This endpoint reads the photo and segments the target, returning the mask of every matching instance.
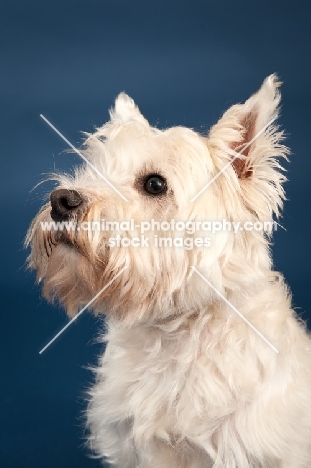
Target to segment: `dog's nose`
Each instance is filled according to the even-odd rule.
[[[78,207],[81,207],[83,200],[80,194],[75,190],[60,189],[56,189],[51,193],[50,198],[52,208],[51,212],[51,216],[54,221],[62,221],[67,219],[76,211]]]

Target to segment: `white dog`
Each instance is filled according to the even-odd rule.
[[[291,308],[291,297],[281,274],[272,270],[269,243],[273,216],[279,215],[284,197],[282,168],[278,160],[287,156],[288,150],[282,143],[283,136],[274,123],[280,99],[276,75],[266,78],[260,90],[244,103],[232,106],[205,137],[183,126],[161,130],[151,127],[132,100],[124,93],[119,95],[110,114],[111,120],[86,138],[83,154],[93,166],[85,164],[75,171],[75,176],[58,176],[58,185],[51,195],[51,204],[45,205],[32,224],[27,241],[31,244],[30,265],[38,270],[38,278],[43,280],[43,293],[49,299],[57,298],[72,316],[102,290],[92,305],[94,313],[107,313],[106,350],[97,370],[97,383],[90,393],[90,402],[87,415],[92,449],[104,461],[121,468],[311,468],[311,342],[304,325]],[[74,229],[43,231],[42,222],[77,222]],[[111,229],[84,229],[95,221],[99,224],[109,221]],[[225,219],[227,229],[220,231],[219,226]]]

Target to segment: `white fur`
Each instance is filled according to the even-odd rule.
[[[31,226],[27,239],[32,245],[30,263],[44,280],[44,293],[49,298],[57,297],[71,314],[88,301],[127,263],[128,268],[93,305],[95,312],[107,311],[106,351],[99,364],[96,384],[90,392],[90,402],[87,415],[91,447],[99,457],[120,468],[311,468],[311,344],[304,325],[291,309],[290,296],[281,274],[272,270],[269,248],[269,233],[240,231],[214,234],[210,249],[107,248],[107,233],[76,233],[74,243],[80,247],[78,251],[61,243],[43,249],[44,238],[38,222],[50,219],[50,207],[46,205]],[[87,200],[85,219],[122,220],[132,218],[137,222],[154,219],[257,221],[268,221],[280,213],[284,196],[282,184],[285,179],[278,158],[286,157],[288,150],[282,143],[282,134],[273,123],[251,146],[249,150],[234,163],[193,203],[188,202],[251,138],[277,114],[280,97],[276,77],[272,75],[266,79],[261,89],[245,103],[231,107],[205,137],[181,126],[161,131],[150,126],[131,99],[123,93],[118,97],[109,122],[87,138],[84,151],[86,155],[131,202],[126,203],[86,165],[76,170],[75,177],[59,176],[59,187],[78,190]],[[168,181],[168,194],[158,202],[143,195],[137,188],[138,175],[159,171]],[[192,269],[193,264],[279,351],[278,355],[249,328]]]

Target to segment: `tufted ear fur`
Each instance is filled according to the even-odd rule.
[[[284,194],[282,183],[286,180],[282,172],[283,168],[278,161],[279,157],[287,157],[288,149],[281,143],[283,139],[283,132],[278,131],[278,127],[275,123],[279,110],[280,94],[279,89],[280,83],[275,75],[270,75],[264,82],[258,92],[253,95],[243,104],[233,105],[210,130],[208,144],[215,161],[216,167],[220,170],[230,159],[241,187],[244,200],[249,207],[258,214],[261,212],[262,217],[267,210],[279,214]]]
[[[147,125],[149,125],[147,121],[143,116],[140,111],[138,107],[135,103],[133,99],[129,97],[126,93],[123,92],[118,95],[116,99],[114,108],[111,108],[109,112],[111,120],[116,123],[122,123],[133,120],[134,121],[138,121]]]

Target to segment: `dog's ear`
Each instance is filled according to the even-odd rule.
[[[122,92],[117,96],[114,107],[110,109],[109,114],[112,121],[117,123],[121,123],[133,120],[135,120],[148,125],[148,123],[141,113],[138,107],[135,103],[133,99],[129,97],[126,93]]]
[[[281,143],[284,137],[275,122],[279,112],[280,93],[279,89],[280,83],[275,75],[270,75],[264,82],[258,92],[253,95],[243,104],[233,105],[211,129],[209,135],[208,144],[218,170],[220,170],[231,162],[241,187],[245,200],[253,209],[258,210],[253,205],[261,199],[270,206],[271,210],[278,214],[284,195],[282,184],[285,178],[282,172],[283,168],[277,160],[281,157],[287,157],[288,149]]]

